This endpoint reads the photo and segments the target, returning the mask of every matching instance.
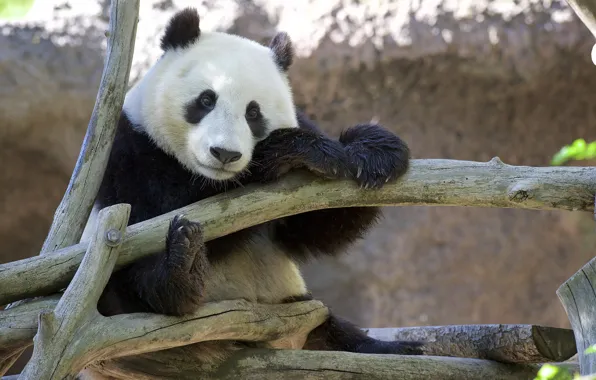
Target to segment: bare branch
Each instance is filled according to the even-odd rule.
[[[581,368],[581,375],[587,375],[596,373],[596,355],[583,353],[590,346],[596,344],[596,257],[586,264],[576,273],[558,288],[557,294],[566,311],[575,335],[579,360]]]
[[[106,60],[96,101],[79,156],[66,191],[60,204],[55,212],[53,222],[41,250],[41,255],[78,243],[81,237],[102,180],[111,149],[127,86],[135,43],[139,4],[139,0],[112,0],[111,3],[107,45]],[[0,377],[12,365],[0,357]],[[19,358],[20,352],[10,358],[13,361]],[[8,309],[16,305],[8,305]]]
[[[281,337],[300,335],[306,335],[325,320],[328,314],[327,308],[318,300],[274,305],[248,303],[242,299],[205,304],[193,314],[185,317],[175,317],[146,313],[124,314],[106,318],[94,312],[77,330],[73,332],[65,347],[55,340],[64,340],[71,330],[61,325],[54,335],[54,342],[39,341],[36,337],[36,345],[31,363],[36,360],[36,349],[40,355],[43,351],[43,360],[49,362],[57,361],[70,370],[79,370],[94,361],[152,352],[204,341],[221,340],[235,340],[259,342],[275,341]],[[6,311],[7,317],[3,317],[0,311],[0,324],[15,319],[18,314],[23,320],[18,327],[24,331],[6,329],[7,336],[3,339],[14,346],[26,346],[30,341],[36,328],[34,319],[39,311],[51,307],[51,300],[36,300]],[[59,325],[57,318],[51,318],[52,326]],[[51,378],[40,376],[29,376],[24,379]],[[55,358],[55,353],[59,353],[59,357]],[[38,305],[37,310],[31,305]]]
[[[65,194],[55,213],[51,228],[42,248],[42,254],[66,247],[79,242],[94,202],[106,168],[126,92],[135,43],[139,4],[139,0],[112,0],[108,38],[106,64],[104,68],[96,101],[79,156]]]
[[[81,237],[101,183],[107,164],[126,92],[135,43],[139,4],[139,0],[112,0],[108,37],[106,62],[102,76],[96,101],[78,159],[65,194],[55,213],[52,225],[42,248],[43,254],[78,243]]]
[[[425,355],[485,359],[508,363],[530,363],[559,362],[567,360],[577,353],[573,331],[569,329],[522,324],[518,325],[508,324],[493,324],[491,325],[467,325],[433,326],[394,328],[380,328],[368,329],[368,335],[381,340],[407,340],[412,341],[419,340],[427,342],[424,348]]]
[[[397,339],[410,340],[422,339],[428,342],[424,349],[425,355],[487,359],[505,362],[527,363],[556,362],[567,360],[575,354],[573,331],[566,329],[529,325],[457,325],[455,326],[428,326],[401,328],[368,329],[368,335],[383,340]],[[176,341],[182,336],[186,337],[186,329],[193,330],[193,341],[203,340],[205,328],[212,322],[205,322],[204,317],[211,314],[236,315],[225,320],[213,317],[213,325],[218,326],[218,330],[213,330],[208,338],[215,340],[225,338],[221,334],[227,323],[230,328],[244,320],[266,320],[258,316],[250,316],[249,311],[263,315],[280,315],[287,312],[282,309],[265,305],[250,305],[228,301],[203,306],[192,316],[185,319],[184,327],[178,330],[172,326],[172,321],[179,323],[182,319],[171,318],[149,314],[122,315],[99,321],[94,321],[97,325],[94,330],[110,334],[99,338],[88,338],[108,341],[115,339],[136,340],[134,324],[145,326],[144,335],[150,330],[163,330],[167,337],[166,342],[158,343],[159,347],[170,348],[179,345]],[[41,310],[51,309],[57,302],[57,297],[52,299],[39,299],[27,304],[0,313],[0,326],[11,326],[15,329],[5,328],[0,345],[21,346],[26,347],[31,341],[37,328],[36,317]],[[302,325],[307,331],[319,322],[315,319],[322,315],[319,303],[304,306],[312,309],[292,309],[291,312],[302,312],[312,310],[311,323]],[[260,335],[249,335],[256,331],[252,327],[246,329],[241,339],[270,340],[273,334],[270,327],[265,326]],[[107,350],[102,351],[101,357],[112,357],[119,356],[117,352],[134,353],[118,344],[106,344]],[[278,327],[276,332],[287,336],[296,332],[296,327]],[[286,323],[296,324],[296,320],[286,319]]]
[[[413,160],[409,172],[395,183],[390,183],[380,190],[359,189],[352,181],[327,181],[306,173],[293,173],[271,184],[249,186],[210,198],[129,227],[120,252],[117,268],[163,249],[168,224],[175,214],[183,213],[190,219],[199,221],[204,225],[206,241],[255,225],[284,216],[320,209],[349,206],[435,205],[539,209],[553,209],[594,211],[593,198],[596,188],[596,167],[530,167],[506,165],[496,158],[487,163],[449,160]],[[87,244],[83,242],[48,255],[40,256],[0,265],[0,304],[28,297],[50,294],[68,285],[84,254]]]
[[[596,2],[593,0],[566,0],[567,2],[577,15],[580,19],[587,27],[596,38]]]
[[[20,347],[25,348],[33,343],[32,340],[37,331],[37,322],[39,314],[43,312],[52,312],[60,299],[60,295],[53,295],[48,297],[40,298],[30,301],[32,302],[23,303],[12,308],[0,311],[0,349],[5,350],[14,347]],[[2,354],[0,352],[0,362],[2,358]]]
[[[215,371],[207,374],[193,358],[182,355],[176,357],[175,366],[165,364],[171,363],[173,359],[164,352],[154,353],[151,358],[127,357],[103,363],[91,367],[101,374],[121,379],[161,380],[166,379],[189,380],[199,378],[209,380],[245,379],[250,380],[279,380],[341,380],[345,379],[380,380],[426,380],[430,379],[451,380],[487,379],[496,380],[533,379],[539,369],[539,365],[504,364],[486,360],[425,356],[409,356],[366,354],[358,354],[345,352],[294,350],[245,349],[236,353]]]
[[[83,352],[70,353],[69,348],[80,345],[80,337],[90,328],[89,321],[99,315],[97,311],[97,302],[111,275],[117,259],[119,246],[127,225],[131,207],[127,204],[119,204],[104,209],[99,212],[97,223],[97,228],[79,269],[60,300],[53,311],[40,313],[38,331],[34,339],[34,348],[32,357],[26,366],[21,376],[24,379],[63,379],[76,374],[81,368],[74,367],[73,363]]]
[[[593,0],[567,0],[567,2],[571,7],[583,23],[585,24],[592,34],[592,35],[596,37],[596,2]],[[596,66],[596,43],[592,48],[591,55],[592,61]]]

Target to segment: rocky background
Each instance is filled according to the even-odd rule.
[[[202,28],[240,34],[267,43],[277,29],[289,32],[300,55],[291,71],[297,103],[333,135],[355,123],[375,119],[400,134],[410,145],[415,158],[444,158],[485,161],[496,155],[512,165],[548,165],[551,155],[577,137],[596,140],[594,90],[596,86],[596,70],[590,61],[591,35],[563,1],[420,0],[416,2],[380,0],[212,0],[194,1],[142,0],[131,80],[138,78],[159,55],[158,38],[167,19],[184,5],[197,5],[203,18]],[[555,294],[556,288],[596,253],[596,236],[590,215],[561,212],[429,207],[386,208],[384,221],[360,244],[339,260],[317,262],[304,269],[314,295],[348,318],[368,327],[477,323],[531,323],[568,327],[567,318]],[[0,23],[0,263],[37,255],[66,187],[90,117],[103,66],[109,0],[39,0],[26,20]]]

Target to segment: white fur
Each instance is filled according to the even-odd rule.
[[[273,244],[266,228],[262,227],[251,239],[251,241],[240,249],[226,256],[221,261],[217,261],[211,268],[205,278],[205,302],[244,298],[251,302],[255,302],[272,304],[279,303],[286,297],[302,295],[306,293],[307,289],[298,266],[278,247]]]
[[[160,148],[176,157],[187,169],[215,180],[228,180],[246,168],[252,157],[253,149],[258,141],[253,135],[245,118],[246,107],[249,102],[255,100],[259,105],[262,113],[269,122],[270,128],[266,135],[273,129],[298,127],[291,89],[286,75],[279,70],[273,59],[273,52],[269,48],[242,37],[218,32],[202,32],[197,42],[185,49],[169,50],[126,95],[124,109],[133,123],[144,127]],[[213,90],[218,96],[215,108],[196,125],[187,123],[184,118],[185,105],[207,89]],[[224,165],[211,155],[209,148],[216,146],[243,154],[240,160]]]

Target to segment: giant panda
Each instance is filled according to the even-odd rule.
[[[328,137],[295,106],[288,76],[294,53],[290,38],[283,32],[277,33],[268,46],[232,34],[200,31],[198,11],[186,7],[169,20],[160,42],[163,54],[146,75],[127,92],[109,160],[95,206],[97,210],[120,202],[132,205],[129,224],[138,223],[233,188],[251,183],[273,181],[293,168],[307,170],[329,179],[350,178],[365,188],[378,188],[404,174],[409,165],[409,148],[400,138],[376,124],[359,124],[344,131],[338,140]],[[194,312],[202,303],[231,299],[274,304],[311,299],[298,266],[310,258],[338,255],[361,236],[378,220],[380,209],[371,207],[351,207],[308,212],[268,222],[207,242],[203,240],[200,221],[192,221],[179,214],[170,223],[164,251],[140,260],[115,272],[109,281],[98,304],[99,311],[106,316],[124,313],[149,312],[180,316]],[[353,324],[331,313],[327,320],[309,334],[307,339],[296,347],[304,349],[415,355],[422,354],[422,342],[373,340]],[[247,347],[248,343],[218,341],[199,343],[187,346],[199,360],[209,363],[225,359],[233,349]]]

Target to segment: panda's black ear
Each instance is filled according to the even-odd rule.
[[[293,62],[294,55],[294,51],[293,47],[292,42],[288,34],[284,32],[279,32],[274,36],[269,45],[269,47],[273,52],[275,61],[278,67],[284,72],[286,72]]]
[[[198,39],[200,35],[200,30],[199,23],[200,19],[197,10],[194,8],[189,7],[177,12],[170,20],[161,39],[161,45],[162,50],[166,51],[170,49],[183,48],[187,47]]]

